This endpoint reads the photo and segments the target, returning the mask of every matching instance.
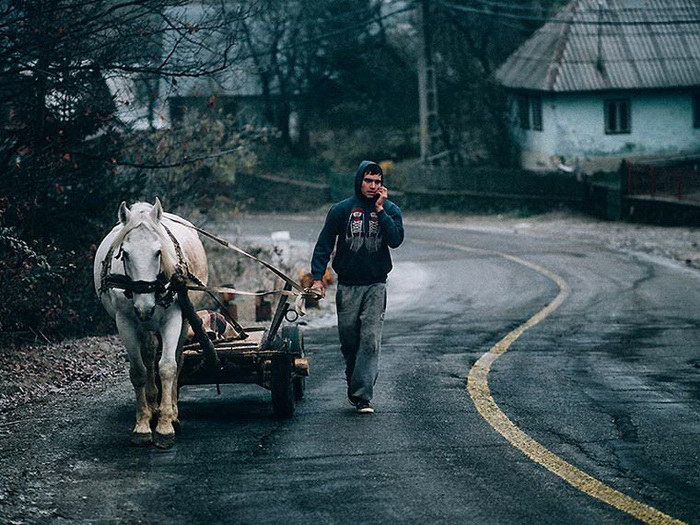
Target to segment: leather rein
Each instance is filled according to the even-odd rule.
[[[111,247],[102,263],[100,295],[111,289],[123,289],[126,297],[130,299],[136,294],[156,293],[156,303],[167,308],[173,303],[178,287],[184,286],[189,290],[222,293],[231,293],[250,296],[263,296],[278,294],[290,296],[295,295],[297,300],[294,308],[298,315],[304,315],[304,299],[309,296],[317,298],[316,294],[304,288],[290,277],[269,263],[260,259],[225,240],[188,223],[170,218],[174,222],[192,229],[222,245],[252,259],[267,268],[290,286],[292,290],[282,289],[260,292],[247,292],[228,287],[208,287],[197,277],[190,270],[179,243],[172,233],[164,224],[162,225],[173,243],[178,260],[175,272],[170,278],[161,270],[154,281],[135,281],[125,274],[110,273],[111,263],[115,247]],[[121,245],[115,258],[121,259]]]

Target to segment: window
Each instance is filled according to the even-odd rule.
[[[521,129],[530,129],[529,110],[528,99],[526,95],[518,95],[517,100],[517,113],[518,123]]]
[[[631,132],[630,103],[629,99],[612,99],[604,101],[605,134],[623,134]]]
[[[542,108],[541,97],[537,96],[529,96],[531,110],[532,124],[532,130],[543,131],[542,118]]]
[[[532,129],[538,131],[543,131],[542,116],[542,108],[541,97],[537,95],[528,95],[522,94],[517,96],[517,109],[519,126],[523,129]]]
[[[700,93],[695,93],[692,98],[693,124],[693,128],[700,128]]]

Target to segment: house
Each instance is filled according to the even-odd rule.
[[[243,122],[263,125],[266,121],[263,93],[257,68],[250,58],[240,58],[250,53],[228,33],[234,29],[221,20],[223,8],[215,3],[197,1],[168,7],[163,15],[171,24],[193,29],[194,38],[183,38],[183,30],[163,32],[163,40],[159,44],[161,53],[160,62],[165,70],[183,73],[168,75],[128,74],[120,73],[106,79],[108,86],[117,105],[118,118],[132,129],[167,129],[184,118],[189,111],[202,111],[214,106],[228,114],[234,114]],[[275,85],[270,91],[273,97],[279,95]]]
[[[696,0],[572,0],[566,7],[537,31],[498,68],[495,77],[511,94],[511,127],[523,168],[536,171],[560,170],[586,173],[617,170],[622,159],[642,159],[648,157],[691,155],[700,153],[700,3]]]

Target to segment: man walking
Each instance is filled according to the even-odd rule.
[[[355,195],[333,205],[328,214],[315,246],[311,263],[311,269],[314,281],[312,287],[321,297],[325,297],[325,286],[322,277],[335,248],[332,266],[338,276],[336,302],[341,350],[345,360],[348,398],[359,413],[373,413],[372,400],[374,386],[377,380],[382,328],[386,306],[386,278],[392,267],[389,248],[397,248],[404,240],[401,209],[388,199],[388,190],[383,184],[383,171],[377,163],[363,160],[355,174]]]

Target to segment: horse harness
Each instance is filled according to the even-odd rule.
[[[192,273],[185,258],[179,243],[170,230],[165,225],[161,224],[167,233],[174,246],[177,258],[177,262],[174,274],[169,278],[163,271],[159,272],[154,281],[132,280],[126,273],[122,274],[109,273],[115,247],[111,247],[102,263],[100,293],[101,295],[111,288],[124,290],[124,295],[131,300],[134,294],[156,293],[156,303],[166,309],[173,303],[178,290],[190,282],[202,287],[206,286],[197,276]],[[123,260],[121,244],[115,258]]]

